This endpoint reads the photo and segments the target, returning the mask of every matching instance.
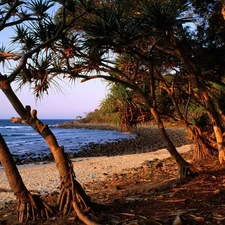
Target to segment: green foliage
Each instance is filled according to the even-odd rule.
[[[97,109],[92,112],[87,113],[85,117],[86,118],[84,118],[80,120],[86,123],[97,123],[108,122],[103,120],[105,119],[103,118],[102,118],[100,110]]]
[[[185,17],[183,13],[187,11],[188,10],[188,6],[187,1],[183,0],[163,0],[159,1],[155,0],[146,0],[142,1],[141,6],[142,15],[146,20],[147,26],[153,28],[151,29],[156,29],[165,31],[167,30],[168,31],[186,22],[191,22],[192,19],[190,18]]]
[[[116,113],[110,113],[103,111],[103,113],[101,108],[100,108],[86,114],[85,118],[80,119],[81,122],[85,123],[102,124],[106,123],[107,124],[111,124],[115,126],[119,127],[120,123],[120,121],[119,114],[115,112]]]
[[[44,17],[46,16],[46,12],[55,4],[49,1],[43,0],[32,0],[30,1],[29,1],[27,5],[27,9],[29,9],[33,14],[34,15],[40,17]]]
[[[199,81],[208,91],[211,99],[217,110],[224,109],[223,90],[217,86],[224,86],[225,54],[224,41],[225,43],[224,22],[221,13],[221,4],[217,1],[209,0],[205,3],[198,1],[174,0],[148,0],[134,1],[128,0],[112,1],[108,0],[104,1],[84,0],[70,1],[53,1],[33,0],[27,3],[21,2],[14,6],[16,14],[12,14],[13,18],[31,18],[25,23],[19,20],[14,23],[15,37],[11,40],[20,47],[21,52],[26,53],[26,63],[19,70],[18,75],[14,80],[19,81],[19,87],[26,83],[30,83],[37,96],[48,92],[49,87],[56,84],[55,77],[61,77],[73,80],[80,77],[86,80],[99,77],[107,79],[113,83],[109,94],[102,103],[100,109],[86,117],[101,121],[113,121],[117,123],[123,119],[122,115],[130,116],[127,109],[131,109],[137,114],[154,106],[161,114],[174,117],[179,115],[178,108],[183,116],[186,110],[189,115],[188,119],[200,116],[208,110],[198,85]],[[62,4],[54,18],[47,14],[54,3]],[[3,9],[12,5],[3,3],[1,16],[6,15],[7,11]],[[192,31],[186,26],[195,21],[196,29]],[[92,77],[91,72],[95,73],[97,71],[96,75]],[[6,58],[0,58],[1,63]],[[104,76],[99,72],[104,72]]]
[[[122,117],[121,113],[123,114],[124,109],[126,109],[129,105],[133,103],[132,100],[133,91],[127,88],[122,85],[118,84],[113,84],[115,85],[111,85],[110,91],[108,95],[101,103],[100,108],[101,111],[103,116],[110,119],[109,123],[110,122],[116,125],[120,124],[121,122]]]
[[[113,84],[115,85],[111,85],[110,92],[106,98],[106,99],[101,102],[101,109],[106,112],[116,112],[125,105],[130,103],[132,99],[133,93],[133,91],[128,88],[127,88],[122,85],[118,84]]]

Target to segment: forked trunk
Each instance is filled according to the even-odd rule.
[[[53,215],[53,212],[49,206],[41,200],[39,196],[35,195],[32,195],[27,189],[22,179],[16,166],[12,156],[1,134],[0,135],[0,160],[3,167],[8,180],[10,186],[14,194],[16,195],[17,201],[18,219],[20,223],[26,222],[30,220],[44,219],[49,218],[52,213]]]

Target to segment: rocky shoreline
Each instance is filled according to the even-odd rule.
[[[121,140],[116,142],[107,142],[103,144],[99,144],[91,143],[84,147],[78,152],[67,152],[69,158],[90,157],[109,156],[124,155],[131,154],[135,154],[155,151],[159,149],[165,148],[159,129],[156,126],[147,126],[139,126],[135,132],[136,136],[134,138],[126,139]],[[171,140],[177,148],[184,145],[192,144],[193,142],[187,138],[187,132],[183,127],[170,127],[166,129]],[[24,157],[20,157],[14,156],[17,165],[33,163],[35,164],[44,163],[48,163],[54,161],[52,154],[50,153],[49,155],[41,156],[36,157],[32,155],[28,155]],[[81,124],[72,122],[67,122],[66,124],[62,124],[56,125],[59,127],[70,128],[72,127],[77,128],[96,129],[100,129],[115,130],[116,128],[107,124]],[[66,152],[66,146],[64,146],[65,150]]]

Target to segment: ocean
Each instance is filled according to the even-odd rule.
[[[65,122],[71,120],[54,120],[41,120],[44,124],[48,124],[51,130],[54,134],[57,139],[59,145],[65,147],[65,152],[71,152],[73,153],[78,152],[82,149],[88,149],[89,144],[100,144],[108,142],[114,142],[131,137],[129,135],[118,131],[108,130],[87,129],[67,128],[59,128],[54,125]],[[29,126],[22,124],[15,124],[8,120],[0,119],[0,132],[4,138],[7,144],[9,149],[14,157],[21,158],[34,157],[34,158],[46,156],[50,154],[50,151],[44,139]]]

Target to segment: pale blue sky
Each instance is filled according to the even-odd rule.
[[[74,84],[68,85],[63,85],[64,90],[61,92],[51,91],[50,89],[49,95],[44,95],[44,98],[40,100],[37,100],[32,93],[27,87],[16,93],[24,106],[26,105],[30,105],[32,109],[37,109],[38,113],[38,118],[43,119],[76,119],[77,116],[84,116],[95,109],[99,108],[99,105],[106,95],[107,92],[105,83],[100,80],[94,80],[83,83],[79,83],[78,81]],[[1,90],[0,93],[0,98],[1,106],[0,115],[0,119],[8,119],[11,117],[17,117],[17,114]]]

